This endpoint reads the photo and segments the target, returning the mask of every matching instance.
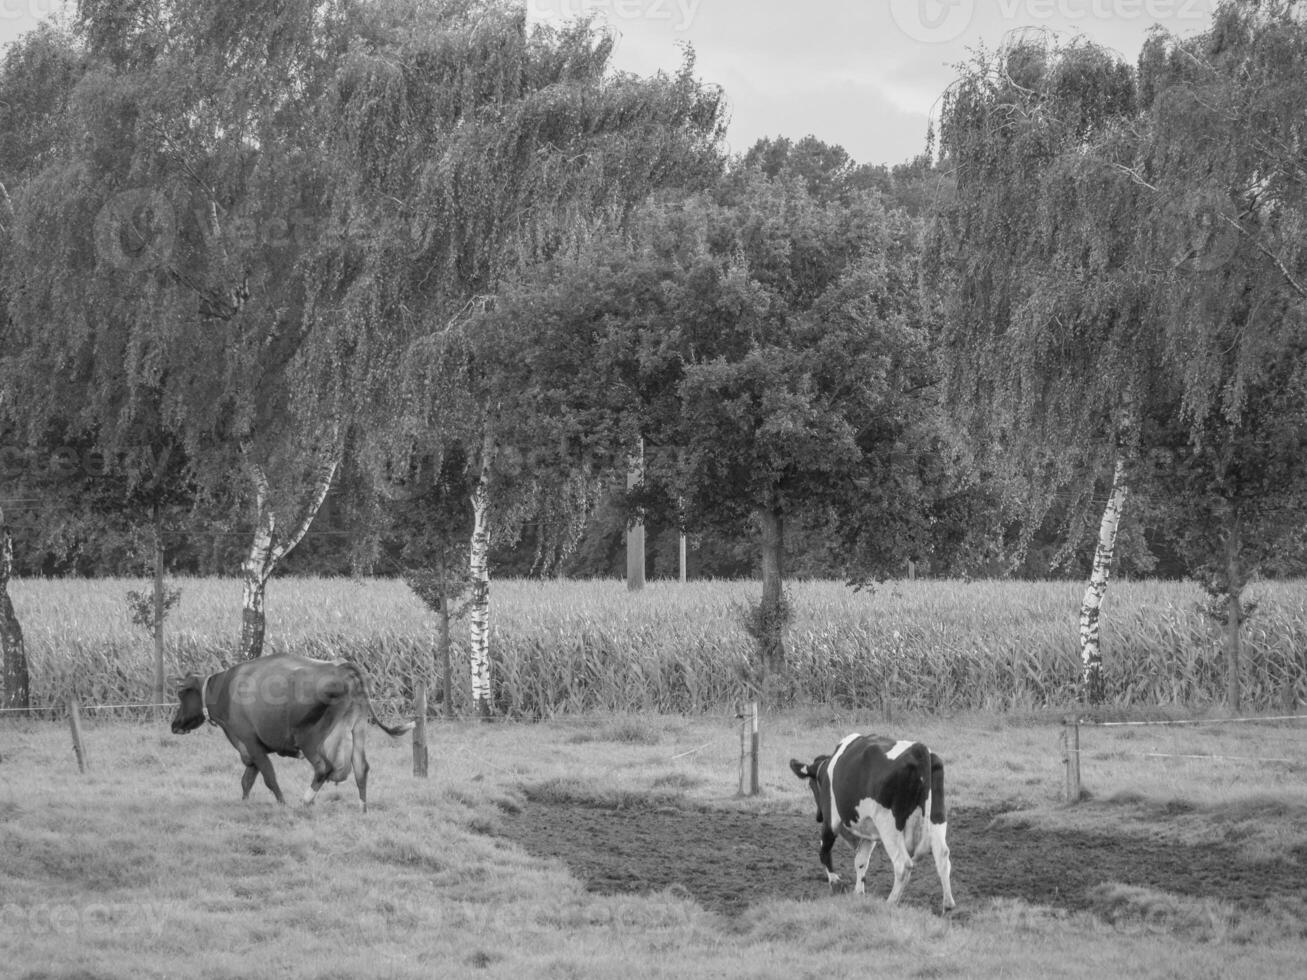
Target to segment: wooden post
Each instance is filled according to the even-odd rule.
[[[736,716],[741,719],[740,736],[739,781],[738,796],[746,796],[746,782],[748,746],[748,717],[743,712]]]
[[[416,698],[416,722],[413,732],[413,773],[415,777],[428,778],[428,750],[426,740],[425,727],[427,715],[427,692],[425,680],[417,683]]]
[[[750,751],[750,795],[758,795],[760,791],[759,780],[759,753],[760,747],[759,724],[759,702],[753,701],[750,707],[750,726],[751,730]]]
[[[1067,804],[1074,804],[1079,802],[1081,794],[1079,721],[1078,716],[1069,716],[1064,719],[1063,739],[1066,781],[1065,791]]]
[[[631,591],[642,590],[645,584],[645,530],[642,516],[636,519],[626,530],[627,588]],[[626,485],[628,490],[634,489],[642,483],[644,474],[644,445],[641,437],[636,453],[629,459]]]
[[[74,749],[80,772],[86,772],[89,767],[89,760],[83,740],[78,702],[75,697],[69,697],[68,702],[69,719]]]
[[[158,502],[152,506],[153,559],[152,635],[154,647],[154,698],[155,706],[151,711],[156,722],[162,721],[165,709],[158,706],[165,700],[164,653],[164,553]],[[162,474],[156,474],[156,479],[161,479]]]

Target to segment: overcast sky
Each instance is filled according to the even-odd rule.
[[[1149,28],[1158,23],[1181,35],[1205,29],[1217,0],[524,0],[530,18],[543,20],[592,13],[603,19],[618,37],[616,67],[642,74],[676,69],[680,62],[678,43],[690,42],[696,50],[698,75],[725,88],[732,116],[727,138],[733,151],[744,152],[758,137],[783,135],[795,139],[810,134],[845,147],[859,162],[898,163],[919,153],[939,98],[972,48],[997,46],[1008,31],[1025,27],[1045,28],[1071,37],[1078,31],[1134,60]],[[57,0],[0,0],[0,42],[6,43],[64,4]]]

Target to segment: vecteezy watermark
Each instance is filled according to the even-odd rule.
[[[911,39],[925,43],[945,43],[960,37],[971,25],[975,10],[975,0],[890,0],[890,14],[897,27]]]
[[[9,21],[14,20],[32,22],[45,19],[58,12],[64,11],[68,5],[67,0],[0,0],[0,21]]]
[[[98,211],[92,229],[96,257],[100,266],[127,272],[144,272],[171,266],[180,241],[184,239],[190,249],[198,246],[217,250],[294,247],[302,250],[312,244],[366,241],[392,233],[366,214],[355,214],[342,221],[336,215],[296,208],[261,214],[252,208],[238,209],[219,218],[210,207],[199,205],[190,210],[176,206],[161,190],[150,188],[135,188],[119,192],[108,199]]]
[[[668,21],[675,32],[683,32],[689,29],[696,16],[701,0],[526,0],[526,18],[528,26],[544,23],[557,23],[573,19],[596,16],[615,26],[624,21]]]
[[[173,450],[169,446],[156,451],[150,445],[135,448],[113,457],[99,450],[66,445],[40,450],[9,445],[0,445],[0,479],[8,481],[26,476],[55,481],[66,481],[104,478],[115,472],[132,472],[148,475],[142,482],[148,487],[152,487],[165,477]]]
[[[995,14],[1006,27],[1037,26],[1052,24],[1082,26],[1091,21],[1141,21],[1173,25],[1179,22],[1195,25],[1209,23],[1218,0],[986,0],[990,14]],[[972,26],[977,10],[977,0],[890,0],[891,17],[899,30],[914,40],[925,43],[946,43],[958,39]]]
[[[1200,189],[1171,205],[1172,217],[1182,231],[1179,248],[1175,257],[1176,267],[1182,271],[1193,273],[1208,273],[1221,269],[1233,259],[1239,247],[1241,231],[1235,206],[1228,196],[1215,191]]]
[[[164,908],[153,903],[117,902],[51,902],[0,904],[0,935],[48,936],[53,935],[74,938],[137,936],[159,938],[165,926]]]
[[[94,224],[94,240],[98,260],[116,269],[132,272],[154,269],[166,263],[175,249],[177,238],[177,221],[175,212],[167,198],[160,191],[141,188],[120,192],[109,199],[98,212]]]

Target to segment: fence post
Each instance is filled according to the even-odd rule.
[[[412,736],[413,742],[413,773],[415,777],[428,778],[428,750],[426,740],[425,728],[427,716],[427,691],[425,681],[418,681],[416,691],[416,721]]]
[[[1068,804],[1078,803],[1081,797],[1079,716],[1066,716],[1063,721],[1064,727],[1063,736],[1065,771],[1065,797]]]
[[[739,771],[737,796],[742,797],[747,795],[749,726],[749,715],[742,704],[737,712],[736,717],[740,722],[740,732]]]
[[[69,719],[74,749],[80,772],[85,772],[89,767],[89,759],[85,747],[82,735],[79,707],[76,697],[70,696],[68,700]]]
[[[750,706],[751,731],[750,752],[750,795],[758,795],[760,791],[759,782],[759,754],[760,746],[759,723],[759,708],[758,701],[753,701]]]

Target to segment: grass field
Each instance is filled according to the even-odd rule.
[[[1299,977],[1307,957],[1307,734],[1302,723],[1083,729],[1082,774],[1089,801],[1063,807],[1059,713],[1074,681],[1076,584],[893,583],[868,596],[827,582],[794,585],[792,706],[765,715],[759,798],[737,798],[739,669],[748,647],[735,610],[755,597],[753,583],[656,584],[634,597],[616,583],[497,583],[494,594],[501,722],[439,721],[430,724],[432,779],[413,779],[408,744],[371,732],[369,813],[361,814],[352,782],[325,789],[314,807],[277,806],[261,783],[241,802],[237,754],[215,729],[174,737],[165,723],[89,710],[85,730],[91,770],[79,775],[63,720],[0,717],[0,977],[37,978],[674,977],[833,977],[874,974],[913,977]],[[947,760],[957,914],[945,920],[928,907],[934,868],[918,869],[905,908],[887,909],[888,865],[877,853],[866,898],[828,894],[818,866],[809,792],[787,771],[790,756],[810,760],[852,729],[924,738]],[[269,596],[270,648],[363,660],[385,716],[402,713],[411,676],[433,677],[434,619],[395,582],[276,581]],[[37,703],[55,704],[71,689],[87,701],[149,699],[149,640],[129,622],[122,594],[140,582],[15,582],[12,592],[26,631]],[[1195,610],[1196,590],[1175,584],[1126,583],[1110,593],[1104,634],[1117,717],[1205,713],[1218,640]],[[1300,583],[1256,589],[1263,606],[1250,629],[1250,683],[1265,706],[1301,699],[1307,628]],[[169,623],[168,670],[212,669],[234,657],[239,591],[235,582],[182,581],[183,601]],[[674,885],[606,895],[584,870],[586,857],[632,862]],[[551,799],[574,806],[566,854],[542,858],[523,843]],[[704,843],[745,884],[730,913],[696,897],[710,869],[695,865]],[[600,832],[617,823],[615,806],[644,830],[691,816],[694,833],[639,847]],[[292,801],[309,780],[305,762],[276,759],[280,781]],[[752,816],[773,835],[715,839],[714,825]],[[794,872],[763,884],[758,845]],[[1195,885],[1184,855],[1220,859]],[[851,854],[841,843],[835,858],[847,873]]]
[[[830,582],[801,582],[790,585],[795,618],[789,632],[793,702],[900,711],[1033,710],[1071,704],[1079,672],[1077,620],[1082,585],[1074,583],[917,581],[887,583],[869,594]],[[739,612],[759,591],[754,582],[654,583],[633,595],[619,582],[507,582],[492,585],[492,649],[497,707],[510,717],[537,718],[595,710],[696,712],[728,707],[738,699],[750,648]],[[268,597],[268,649],[354,659],[368,667],[377,698],[402,705],[419,677],[439,696],[434,652],[435,619],[403,585],[393,580],[283,579],[272,582]],[[149,700],[151,644],[144,631],[130,623],[124,596],[143,581],[15,581],[10,591],[28,639],[34,704],[57,704],[72,691],[91,704]],[[1107,694],[1111,705],[1204,708],[1223,698],[1217,626],[1196,610],[1200,590],[1186,583],[1114,582],[1104,607],[1103,638]],[[1307,590],[1301,582],[1255,584],[1249,592],[1260,604],[1248,626],[1243,688],[1247,705],[1264,711],[1307,704]],[[207,671],[232,663],[239,633],[239,583],[233,580],[180,580],[181,602],[167,622],[168,672]]]
[[[735,720],[718,715],[591,714],[535,723],[436,722],[431,727],[432,779],[413,779],[407,742],[371,732],[370,812],[360,813],[352,781],[323,791],[314,807],[277,806],[260,783],[247,803],[239,799],[237,755],[214,728],[174,737],[161,724],[89,721],[90,772],[78,774],[63,723],[0,721],[0,974],[16,980],[134,978],[727,977],[1073,977],[1298,978],[1307,954],[1304,901],[1257,915],[1221,899],[1103,881],[1095,909],[1079,912],[977,893],[978,858],[954,835],[952,879],[962,907],[948,920],[920,906],[889,910],[883,903],[890,872],[877,852],[866,897],[824,894],[809,795],[785,767],[790,755],[809,758],[849,730],[886,730],[875,714],[813,709],[784,712],[766,719],[760,798],[736,799]],[[1201,729],[1096,729],[1085,733],[1084,781],[1094,800],[1075,808],[1059,807],[1058,729],[1039,717],[979,714],[942,719],[896,717],[892,731],[925,737],[947,759],[951,808],[1004,810],[1003,822],[1036,830],[1223,848],[1253,869],[1301,866],[1307,857],[1307,772],[1302,725]],[[650,822],[677,805],[702,810],[702,835],[713,835],[713,814],[746,810],[790,819],[803,899],[767,897],[734,916],[707,911],[680,887],[624,896],[595,894],[558,861],[532,857],[512,838],[513,821],[533,819],[528,793],[541,789],[646,808]],[[1291,764],[1148,758],[1156,750],[1299,760]],[[309,778],[305,762],[278,759],[278,775],[292,800]],[[671,847],[649,859],[691,879],[697,872]],[[931,885],[933,867],[916,874],[908,893]],[[595,828],[580,823],[574,832],[582,848]],[[835,858],[846,873],[851,853],[840,843]]]

